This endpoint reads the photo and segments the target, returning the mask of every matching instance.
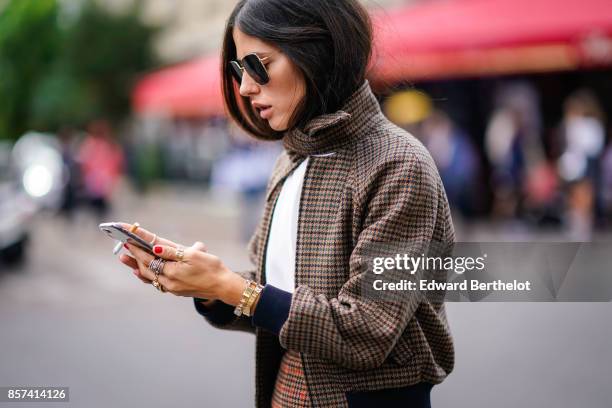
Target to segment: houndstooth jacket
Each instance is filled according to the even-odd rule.
[[[338,112],[317,117],[301,130],[288,130],[283,139],[284,150],[277,160],[267,188],[264,214],[248,246],[250,258],[257,268],[240,274],[265,284],[265,250],[274,206],[284,180],[306,157],[310,157],[304,180],[299,213],[296,251],[295,286],[288,317],[278,336],[252,324],[248,317],[234,317],[223,323],[211,321],[214,326],[225,329],[254,331],[256,335],[256,407],[269,407],[283,349],[300,352],[311,401],[314,407],[348,407],[345,392],[374,390],[406,386],[421,382],[440,383],[453,370],[454,350],[443,303],[415,295],[403,297],[400,301],[378,300],[363,296],[363,286],[369,278],[365,266],[368,251],[384,242],[437,242],[434,252],[441,256],[450,255],[454,241],[454,231],[445,191],[431,156],[418,140],[385,118],[367,80]]]

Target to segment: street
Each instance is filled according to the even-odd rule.
[[[226,332],[212,328],[195,312],[191,298],[180,298],[160,293],[136,279],[111,253],[114,243],[98,231],[96,218],[80,211],[72,222],[43,214],[36,221],[27,262],[19,267],[0,266],[0,386],[66,386],[70,388],[70,403],[56,406],[92,407],[127,406],[168,407],[253,407],[254,393],[254,336],[243,333]],[[444,383],[432,389],[432,407],[609,407],[612,403],[610,380],[612,376],[612,307],[610,303],[450,303],[447,307],[456,346],[456,369]],[[187,245],[199,240],[207,244],[210,252],[217,254],[234,270],[248,268],[246,250],[240,240],[239,205],[228,197],[215,197],[192,186],[160,187],[141,197],[124,185],[119,192],[111,221],[139,222],[145,228]],[[0,403],[0,408],[12,406],[27,407],[28,403]]]

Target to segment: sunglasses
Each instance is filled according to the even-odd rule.
[[[230,61],[230,70],[239,85],[242,80],[244,70],[260,85],[264,85],[269,82],[269,76],[264,64],[264,63],[269,57],[260,58],[257,54],[251,53],[244,56],[242,60],[234,60]]]

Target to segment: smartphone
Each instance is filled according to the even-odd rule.
[[[107,234],[110,237],[118,241],[135,245],[142,249],[148,253],[155,256],[153,250],[153,246],[135,234],[123,228],[121,224],[116,222],[110,222],[108,223],[101,223],[99,226],[100,230]]]

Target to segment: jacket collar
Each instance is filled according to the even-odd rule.
[[[380,106],[369,85],[369,81],[365,80],[363,84],[349,98],[340,110],[334,113],[324,114],[312,119],[301,129],[294,128],[286,132],[282,140],[285,149],[290,153],[302,156],[319,155],[333,152],[351,140],[362,136],[366,133],[365,128],[369,121],[377,114],[381,113]]]

